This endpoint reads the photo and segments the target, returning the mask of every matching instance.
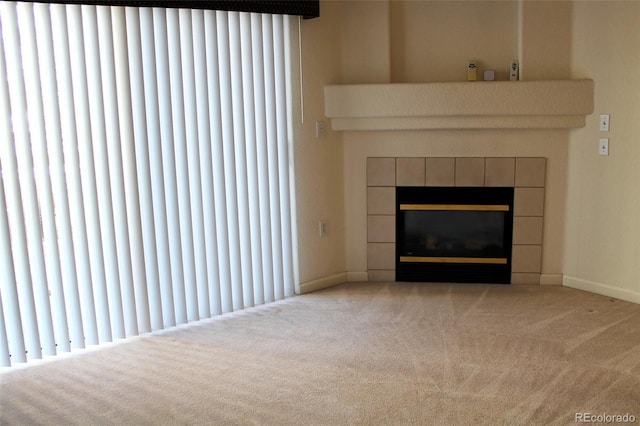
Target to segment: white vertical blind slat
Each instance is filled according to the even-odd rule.
[[[226,201],[229,238],[229,256],[231,276],[231,286],[233,310],[243,309],[244,305],[240,242],[238,194],[235,159],[234,119],[233,115],[231,66],[230,37],[229,12],[216,12],[218,36],[218,48],[220,96],[222,128],[222,137],[224,164]]]
[[[9,230],[9,224],[6,211],[7,207],[4,190],[3,179],[0,178],[0,267],[2,271],[0,286],[0,295],[2,295],[0,302],[2,309],[1,315],[3,319],[5,329],[4,344],[9,354],[13,354],[13,362],[26,362],[26,357],[25,346],[22,323],[20,311],[20,304],[14,267],[13,263],[14,259],[11,250],[11,238]],[[6,123],[0,119],[0,126],[4,126]],[[10,366],[10,361],[4,364],[4,366]],[[3,56],[0,51],[0,61]],[[5,112],[0,108],[0,114]],[[5,137],[8,135],[4,134],[1,136]],[[6,130],[10,129],[7,125]]]
[[[178,207],[179,200],[178,195],[174,146],[171,85],[167,15],[167,11],[159,8],[154,8],[154,33],[156,53],[157,92],[158,96],[161,143],[162,149],[163,174],[166,202],[166,209],[169,243],[169,249],[171,260],[172,289],[173,293],[172,298],[176,324],[183,324],[187,322],[187,316],[184,289],[183,261],[181,248],[180,221]]]
[[[297,289],[297,283],[299,283],[299,270],[297,236],[297,214],[295,177],[296,175],[295,169],[294,130],[294,116],[295,116],[293,99],[294,95],[292,72],[294,72],[293,65],[294,64],[293,55],[289,43],[294,35],[291,28],[296,24],[300,24],[301,17],[283,16],[284,34],[284,53],[286,96],[287,105],[286,110],[287,133],[288,137],[287,141],[288,157],[288,170],[289,188],[288,199],[290,204],[289,210],[286,214],[289,221],[289,235],[291,247],[290,260],[292,263],[292,282],[289,283],[288,295],[294,295]]]
[[[12,109],[9,95],[7,62],[5,56],[13,51],[9,45],[10,52],[6,53],[4,44],[11,42],[10,33],[16,30],[10,21],[15,18],[14,5],[6,2],[0,9],[0,40],[5,39],[5,43],[0,44],[0,132],[0,190],[0,202],[4,208],[0,230],[2,234],[0,238],[3,271],[0,292],[5,295],[6,311],[11,324],[9,338],[13,338],[7,345],[15,354],[15,362],[26,362],[29,348],[33,348],[29,357],[40,358],[41,354],[33,291],[30,284],[30,271],[28,261],[27,239],[23,219],[23,209],[21,204],[17,162],[14,151],[14,136],[12,128]],[[21,308],[25,319],[24,334],[21,313]],[[14,269],[13,258],[15,253],[17,263]],[[4,181],[7,185],[5,197]],[[19,283],[25,283],[20,290]],[[12,233],[8,233],[11,227]]]
[[[240,16],[242,75],[243,97],[242,101],[244,112],[246,158],[247,188],[247,212],[249,216],[250,255],[251,260],[252,274],[249,284],[253,297],[252,303],[263,303],[264,297],[260,218],[259,203],[260,199],[259,195],[256,128],[256,112],[254,104],[255,95],[254,84],[253,54],[251,14],[243,12]]]
[[[9,324],[8,336],[11,340],[8,345],[14,357],[14,362],[27,362],[27,352],[30,358],[41,358],[40,342],[33,294],[28,279],[25,282],[25,275],[29,277],[26,249],[26,239],[24,228],[14,226],[16,220],[12,220],[2,236],[2,250],[3,268],[1,292],[4,296],[5,310]],[[8,181],[9,187],[14,186],[13,179],[8,177],[8,167],[4,167],[2,177]],[[9,216],[16,216],[16,206],[7,209]],[[15,197],[8,197],[8,203],[3,202],[5,207],[16,201]],[[10,237],[8,229],[11,225],[12,234]],[[15,269],[14,264],[8,262],[17,262]],[[6,158],[0,162],[7,163]],[[21,285],[22,281],[27,284]]]
[[[103,76],[103,72],[108,74],[111,64],[107,63],[104,53],[105,46],[100,44],[100,40],[106,38],[111,32],[109,27],[108,33],[99,38],[100,31],[107,31],[106,25],[100,26],[96,6],[82,5],[82,18],[84,25],[85,50],[89,93],[89,105],[91,132],[91,139],[86,140],[93,146],[94,161],[99,212],[99,224],[106,278],[107,300],[109,311],[109,318],[114,338],[124,338],[126,334],[120,286],[119,287],[120,274],[118,260],[115,224],[109,163],[109,140],[107,122],[111,117],[106,116],[106,111],[110,111],[110,94],[104,92],[103,78],[107,79],[109,75]],[[112,188],[117,192],[121,188]],[[115,88],[107,86],[111,91]]]
[[[92,129],[92,115],[90,99],[95,90],[90,90],[90,75],[95,80],[95,67],[87,61],[93,57],[85,52],[95,52],[98,43],[85,43],[85,25],[89,26],[89,22],[84,22],[85,11],[83,6],[67,6],[67,19],[69,23],[69,39],[71,46],[71,65],[74,99],[74,114],[73,119],[77,126],[78,150],[80,158],[79,166],[81,175],[82,187],[89,252],[91,259],[91,280],[93,284],[95,308],[98,325],[98,338],[100,343],[113,341],[113,336],[108,299],[107,282],[107,269],[102,240],[100,218],[100,210],[107,214],[107,210],[100,208],[97,164],[101,164],[100,157],[98,161],[94,161],[94,141]],[[90,34],[96,32],[95,24],[87,30]],[[106,156],[101,157],[106,160]]]
[[[159,90],[157,74],[157,57],[156,53],[162,49],[161,41],[156,41],[156,33],[163,30],[156,25],[157,19],[163,19],[161,12],[148,8],[140,8],[141,39],[147,48],[142,51],[147,132],[148,136],[148,150],[150,166],[154,218],[156,238],[156,248],[158,256],[158,266],[163,324],[165,328],[176,325],[173,297],[173,270],[170,252],[170,245],[164,170],[162,138],[162,130],[160,125]]]
[[[73,252],[69,252],[69,258],[75,258],[75,262],[83,328],[85,339],[84,343],[72,341],[72,348],[77,344],[98,344],[99,340],[91,272],[87,226],[85,219],[85,204],[82,191],[78,145],[78,135],[76,127],[76,118],[74,102],[74,91],[71,72],[72,66],[70,56],[70,40],[67,22],[67,11],[65,5],[54,5],[50,7],[55,63],[56,79],[59,93],[66,94],[58,97],[58,101],[60,116],[60,124],[62,135],[62,147],[64,159],[64,173],[67,178],[66,187],[60,189],[63,193],[66,188],[69,201],[71,230],[73,247]]]
[[[46,136],[45,147],[48,151],[50,160],[49,164],[55,209],[58,213],[55,216],[58,243],[60,247],[59,253],[53,255],[53,262],[60,262],[61,276],[63,283],[59,291],[63,293],[68,320],[66,325],[69,329],[71,343],[71,347],[78,348],[85,347],[78,283],[71,226],[68,191],[65,176],[65,163],[63,151],[60,109],[58,102],[58,86],[55,73],[44,71],[41,75],[45,116]],[[34,13],[36,21],[38,49],[40,59],[39,68],[46,70],[56,70],[50,8],[43,4],[34,4]],[[59,346],[64,350],[71,350],[63,345],[58,341]]]
[[[33,171],[36,187],[36,191],[42,236],[42,244],[46,274],[46,281],[40,284],[42,290],[46,289],[47,298],[42,297],[41,306],[45,305],[51,309],[51,318],[54,335],[49,338],[48,344],[54,343],[48,354],[55,355],[58,349],[67,352],[70,348],[66,310],[61,268],[59,260],[58,239],[55,221],[50,169],[46,141],[42,86],[38,56],[35,21],[32,5],[21,2],[18,6],[18,18],[20,30],[22,58],[22,73],[25,79],[25,92],[27,101],[29,130],[33,160]],[[47,346],[46,339],[42,347]]]
[[[115,258],[117,265],[118,278],[109,282],[109,290],[110,303],[113,307],[113,312],[122,318],[112,318],[114,329],[119,331],[116,337],[123,338],[129,335],[138,335],[131,260],[131,252],[129,244],[129,229],[127,219],[121,143],[124,136],[119,120],[118,97],[118,88],[115,72],[116,66],[114,48],[115,37],[110,7],[100,6],[96,9],[99,49],[99,65],[102,72],[102,92],[104,112],[104,140],[106,144],[108,181],[108,192],[105,186],[105,207],[110,206],[112,215],[107,223],[109,235],[112,231],[115,238]]]
[[[173,141],[174,167],[176,178],[177,214],[178,219],[177,226],[180,249],[174,255],[179,256],[183,274],[180,282],[174,282],[174,301],[181,311],[180,324],[194,319],[197,311],[194,306],[195,292],[191,290],[195,284],[195,273],[193,259],[193,244],[191,220],[191,207],[189,203],[189,193],[188,166],[186,156],[186,144],[182,69],[181,56],[179,10],[169,8],[166,12],[168,43],[169,67],[169,90],[171,98],[171,106],[173,133]]]
[[[27,253],[24,257],[14,256],[21,263],[30,268],[30,274],[23,273],[20,285],[28,299],[32,299],[35,303],[34,319],[37,323],[40,342],[36,346],[34,341],[28,350],[31,357],[40,358],[40,347],[45,355],[52,355],[56,354],[51,312],[49,301],[38,202],[34,174],[34,162],[32,156],[25,87],[26,83],[22,71],[22,59],[20,50],[21,42],[18,25],[18,19],[15,2],[2,2],[2,29],[5,42],[5,49],[8,79],[13,83],[9,85],[9,96],[11,104],[11,116],[15,140],[21,141],[15,145],[17,163],[15,171],[18,181],[15,189],[21,201],[23,217],[13,217],[14,226],[24,221],[26,236],[26,245]],[[8,146],[5,158],[13,156],[11,141],[4,141]],[[17,201],[12,199],[11,205]]]
[[[148,147],[149,132],[147,132],[145,95],[141,27],[141,19],[152,20],[152,13],[148,10],[141,16],[138,8],[128,7],[125,12],[126,16],[127,39],[129,56],[129,67],[132,116],[134,136],[134,157],[136,162],[140,217],[142,238],[143,259],[138,260],[144,263],[144,268],[146,275],[144,282],[147,295],[145,300],[148,304],[147,308],[150,322],[148,328],[155,330],[163,328],[162,302],[160,290],[160,281],[153,204],[150,159]],[[140,299],[145,299],[142,289],[136,299],[139,313],[142,308]],[[153,46],[153,40],[146,40],[147,46]],[[145,332],[147,327],[141,327]]]
[[[203,254],[198,257],[201,262],[197,269],[204,268],[200,275],[207,276],[205,281],[198,280],[198,300],[200,304],[200,314],[202,318],[221,313],[219,283],[217,237],[215,226],[215,212],[212,161],[211,134],[209,120],[209,104],[207,82],[207,49],[205,31],[204,11],[195,9],[192,14],[194,70],[197,123],[197,158],[193,161],[199,161],[202,217],[202,227],[200,231],[194,230],[196,238],[199,234],[201,238],[199,252]]]
[[[0,367],[11,367],[11,352],[10,345],[13,345],[13,352],[22,355],[20,362],[26,361],[20,316],[18,308],[19,304],[17,297],[15,276],[8,223],[8,219],[6,213],[6,206],[2,176],[2,169],[0,160],[0,267],[2,271],[0,285]],[[6,304],[8,308],[6,316],[3,301],[3,299],[7,299]],[[7,332],[7,326],[5,318],[9,319],[9,332]],[[0,125],[5,124],[0,118]]]
[[[265,297],[266,301],[281,300],[284,296],[284,281],[281,225],[280,200],[280,189],[278,169],[278,141],[276,107],[277,109],[274,61],[275,61],[273,21],[272,16],[262,14],[263,42],[264,50],[265,100],[267,131],[267,165],[269,177],[269,182],[271,230],[271,237],[274,277],[274,286]]]
[[[100,228],[100,220],[94,159],[89,101],[89,84],[87,76],[87,71],[96,72],[88,67],[86,62],[82,8],[78,5],[69,5],[67,9],[67,19],[69,31],[71,65],[74,99],[74,121],[77,127],[77,148],[79,155],[78,167],[81,174],[82,194],[90,259],[91,278],[98,330],[98,342],[112,342],[112,334],[107,291],[107,284],[105,266]],[[75,149],[71,146],[69,150]]]
[[[219,59],[219,47],[217,23],[219,19],[215,11],[205,11],[205,43],[207,47],[207,91],[209,102],[209,117],[212,151],[212,166],[214,189],[214,194],[216,243],[218,254],[219,279],[217,286],[219,290],[218,300],[212,299],[214,305],[219,304],[221,312],[229,312],[233,310],[231,263],[227,215],[225,171],[223,140],[222,107],[222,100],[220,84]]]
[[[125,215],[127,227],[119,227],[120,231],[127,230],[128,234],[120,235],[122,248],[122,262],[130,275],[130,286],[123,286],[123,302],[125,306],[128,336],[151,330],[143,244],[140,205],[136,164],[135,141],[132,111],[132,93],[128,55],[123,53],[128,51],[125,7],[111,7],[111,16],[113,28],[113,48],[115,64],[115,82],[116,86],[118,118],[120,133],[120,142],[114,145],[121,148],[122,176],[126,204],[120,205],[121,215]]]
[[[269,200],[269,185],[267,139],[267,131],[265,101],[264,61],[262,31],[262,16],[258,14],[251,14],[252,39],[252,60],[254,96],[252,107],[255,111],[256,153],[258,188],[258,207],[260,221],[260,253],[262,257],[263,286],[261,294],[258,290],[255,303],[265,303],[265,294],[273,293],[273,260],[271,242],[271,224]]]
[[[205,262],[206,255],[204,247],[202,199],[198,139],[197,115],[194,72],[193,36],[191,10],[181,9],[178,12],[180,55],[177,65],[181,65],[180,74],[181,91],[176,94],[182,100],[181,104],[173,103],[176,108],[174,116],[179,116],[181,141],[178,148],[180,155],[178,169],[183,170],[183,174],[179,180],[181,196],[181,222],[183,242],[183,251],[188,267],[185,268],[185,285],[188,315],[190,321],[205,317],[208,309],[208,295],[206,291],[207,274]]]
[[[0,143],[0,268],[2,272],[0,284],[0,293],[2,297],[3,310],[2,314],[5,319],[7,350],[13,355],[13,362],[23,362],[27,360],[20,307],[21,305],[18,292],[16,274],[12,249],[12,238],[10,228],[4,182],[11,171],[5,166],[8,162],[4,156],[7,152],[4,148],[13,138],[9,121],[10,109],[6,81],[6,70],[3,46],[0,42],[0,127],[1,131],[0,138],[8,143]],[[14,230],[14,243],[17,237]],[[18,238],[23,238],[20,231]],[[32,331],[26,327],[27,332]]]
[[[9,349],[9,341],[8,341],[5,323],[4,309],[3,308],[1,293],[0,294],[0,367],[7,367],[11,366],[11,357]]]
[[[242,69],[242,59],[240,21],[240,14],[236,12],[228,12],[229,24],[229,40],[232,114],[235,169],[236,175],[236,189],[238,226],[239,236],[243,307],[253,307],[253,289],[251,283],[252,277],[251,248],[247,172],[245,123],[243,85],[243,73],[247,71]]]
[[[284,17],[280,15],[273,15],[274,25],[274,51],[276,109],[277,113],[276,117],[277,129],[278,170],[281,196],[279,197],[281,214],[283,274],[283,285],[284,297],[291,297],[294,293],[294,285],[291,236],[292,231],[290,218],[291,212],[290,207],[289,164],[289,144],[287,106],[287,97],[286,76],[284,27],[283,23]]]

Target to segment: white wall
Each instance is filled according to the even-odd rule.
[[[495,69],[498,80],[508,80],[509,64],[518,56],[518,2],[512,1],[392,1],[390,10],[392,78],[394,82],[466,81],[466,68],[468,60],[477,60],[479,69]]]
[[[525,74],[534,79],[553,76],[568,78],[568,59],[555,64],[557,57],[565,57],[571,41],[564,35],[569,31],[558,23],[568,20],[570,8],[564,1],[541,5],[499,1],[391,1],[389,11],[389,24],[391,82],[466,81],[466,61],[476,59],[482,68],[494,68],[498,80],[508,80],[508,66],[514,58],[520,60]],[[547,157],[547,191],[545,205],[544,242],[542,273],[558,282],[562,272],[563,258],[568,130],[469,131],[449,131],[391,132],[343,132],[344,149],[346,250],[347,270],[351,272],[366,272],[366,158],[414,156]],[[375,42],[356,45],[352,36],[350,44],[342,46],[343,69],[356,69],[345,64],[350,57],[346,52],[358,51],[360,81],[377,81],[370,75],[363,59],[369,53],[372,62],[377,63],[380,53]],[[359,15],[353,11],[342,32],[360,31],[360,27],[374,21],[383,22],[382,10],[368,7],[372,2],[360,1],[350,7],[360,7]],[[546,49],[549,60],[545,61],[539,54]],[[352,72],[349,77],[351,83],[358,80]],[[550,46],[546,41],[555,37],[555,42]],[[536,36],[536,32],[545,32],[545,37]]]
[[[328,121],[325,138],[315,139],[315,121],[324,121],[323,85],[338,83],[341,78],[340,44],[341,10],[343,5],[339,2],[326,2],[322,1],[320,18],[300,21],[302,80],[297,82],[296,95],[301,96],[303,117],[297,117],[296,124],[295,159],[298,238],[299,276],[302,292],[311,290],[346,280],[344,241],[344,219],[342,153],[341,134],[331,131]],[[328,227],[327,237],[319,237],[318,220],[326,220]]]
[[[564,274],[566,284],[638,301],[640,292],[640,179],[640,95],[640,1],[418,1],[363,1],[321,1],[321,18],[302,22],[305,121],[297,148],[297,183],[301,282],[333,282],[347,271],[360,278],[366,269],[366,193],[365,174],[366,156],[547,156],[548,186],[545,217],[544,233],[543,274]],[[595,80],[596,113],[587,117],[587,127],[578,130],[508,131],[330,132],[321,143],[313,138],[313,122],[323,118],[323,86],[330,83],[464,81],[466,60],[474,59],[498,71],[498,79],[506,79],[506,66],[515,57],[521,61],[523,80],[586,78]],[[611,113],[611,155],[605,158],[597,156],[597,114]],[[317,237],[317,219],[327,217],[331,233],[324,239]]]
[[[573,78],[592,78],[595,83],[595,114],[589,117],[585,128],[572,132],[570,136],[566,244],[564,269],[566,285],[640,302],[640,71],[640,1],[593,1],[574,3],[571,65]],[[607,112],[611,117],[610,133],[600,133],[598,126],[598,115]],[[597,141],[602,137],[610,138],[610,156],[602,157],[597,154]]]

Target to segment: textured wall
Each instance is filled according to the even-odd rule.
[[[321,18],[300,21],[302,52],[301,62],[302,80],[297,77],[296,97],[302,104],[300,109],[304,116],[297,116],[295,121],[296,139],[295,144],[299,271],[299,279],[302,284],[345,272],[343,194],[342,147],[340,134],[332,131],[328,125],[325,138],[315,139],[315,122],[325,120],[324,113],[323,91],[324,85],[339,82],[341,73],[339,48],[340,44],[341,2],[321,2]],[[324,237],[319,237],[318,222],[321,218],[328,223],[328,234]]]
[[[466,81],[466,65],[469,60],[476,60],[480,69],[495,69],[497,80],[508,80],[509,63],[518,56],[518,1],[392,1],[390,19],[391,34],[392,82],[403,82]]]
[[[547,197],[545,217],[556,217],[555,221],[545,220],[544,233],[543,274],[565,275],[565,283],[580,283],[598,292],[610,291],[637,300],[640,288],[640,228],[636,213],[640,211],[639,171],[640,147],[639,73],[632,71],[640,66],[640,2],[589,1],[566,2],[400,1],[389,2],[348,2],[322,1],[320,19],[302,22],[304,84],[306,121],[301,127],[297,158],[301,281],[313,280],[346,271],[358,273],[366,270],[366,156],[410,157],[415,156],[547,157]],[[524,80],[575,78],[595,81],[595,113],[588,116],[585,129],[573,130],[405,131],[328,132],[328,140],[319,142],[313,139],[313,121],[323,118],[323,88],[324,84],[455,81],[464,81],[466,60],[476,59],[497,70],[515,57],[521,61]],[[605,158],[597,156],[597,114],[611,113],[611,155]],[[317,238],[317,218],[326,214],[341,229],[324,240]],[[497,80],[506,79],[506,74],[497,73]]]
[[[640,190],[640,71],[640,7],[640,2],[600,2],[576,2],[573,6],[572,78],[591,77],[595,83],[595,113],[588,118],[586,127],[572,132],[570,136],[566,250],[564,270],[565,284],[635,301],[640,303]],[[610,137],[610,155],[605,157],[598,156],[597,143],[600,137]],[[611,114],[610,133],[599,132],[598,115],[603,113]]]

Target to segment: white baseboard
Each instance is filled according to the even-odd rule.
[[[564,275],[562,285],[568,287],[591,292],[631,302],[640,304],[640,292],[624,289],[586,280],[579,278]]]
[[[347,272],[347,281],[352,282],[367,282],[368,280],[368,272]]]
[[[330,287],[347,282],[348,273],[344,272],[325,277],[300,284],[300,294],[308,293]]]
[[[563,283],[563,275],[561,274],[541,274],[540,279],[540,285],[562,285]]]

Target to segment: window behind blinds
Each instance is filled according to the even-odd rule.
[[[68,5],[2,1],[0,5],[0,263],[0,365],[8,365],[200,319],[288,297],[294,294],[294,222],[288,62],[289,16],[203,10]]]

